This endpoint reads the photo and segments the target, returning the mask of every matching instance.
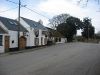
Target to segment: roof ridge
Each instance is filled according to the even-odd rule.
[[[0,18],[2,18],[11,20],[16,21],[16,19],[12,19],[7,17],[0,16]]]
[[[33,20],[28,18],[22,17],[21,18],[25,19],[35,22],[37,22]]]

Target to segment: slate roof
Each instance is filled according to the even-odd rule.
[[[0,20],[5,26],[8,30],[18,31],[18,22],[15,20],[3,17],[0,16]],[[27,31],[21,24],[20,27],[20,31],[26,32]]]
[[[46,30],[47,32],[47,28],[38,22],[36,22],[32,20],[26,18],[20,17],[29,25],[31,26],[29,27],[33,27],[35,29],[39,29]]]
[[[4,34],[7,33],[5,30],[0,27],[0,34]]]

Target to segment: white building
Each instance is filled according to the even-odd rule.
[[[27,47],[31,48],[32,47],[40,46],[48,44],[47,43],[47,29],[43,26],[42,21],[36,22],[32,20],[25,18],[21,17],[20,19],[20,23],[28,30],[28,33],[26,33],[27,43]]]
[[[0,17],[0,29],[3,29],[1,30],[0,31],[0,45],[1,43],[0,48],[0,53],[8,52],[10,50],[18,50],[18,22],[15,20],[3,17]],[[24,36],[23,34],[28,31],[24,28],[24,27],[20,25],[19,27],[20,31],[20,35],[19,40],[20,40],[19,44],[19,48],[22,49],[26,47],[26,40],[27,40]]]
[[[4,38],[6,34],[7,36],[7,33],[4,29],[0,27],[0,53],[3,53],[4,51]]]
[[[53,29],[47,27],[49,33],[49,37],[48,40],[53,42],[56,43],[66,43],[67,41],[67,37],[66,39],[63,35],[62,37],[62,34]]]

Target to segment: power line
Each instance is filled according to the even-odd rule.
[[[20,6],[25,8],[35,13],[48,19],[49,19],[49,18],[42,14],[41,14],[38,12],[27,7],[26,6],[28,5],[20,5]],[[19,4],[18,3],[8,0],[6,0],[7,1],[15,4]]]
[[[14,7],[16,8],[12,8],[2,11],[0,11],[0,13],[2,13],[10,11],[15,9],[19,7]]]
[[[17,3],[9,0],[5,0],[14,4],[19,4]]]
[[[23,7],[35,13],[48,19],[50,19],[44,15],[39,13],[40,12],[36,12],[36,11],[31,9],[27,7]]]
[[[15,4],[19,5],[19,3],[14,2],[9,0],[5,0],[14,4]],[[25,5],[21,5],[20,3],[20,6],[23,7],[27,6]]]

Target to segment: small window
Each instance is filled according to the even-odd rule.
[[[19,25],[17,23],[13,21],[10,21],[9,20],[10,24]]]
[[[15,25],[19,25],[15,22],[14,23]]]
[[[14,40],[12,40],[12,43],[14,43]]]
[[[11,20],[10,22],[9,20],[10,24],[14,24]]]
[[[38,25],[34,24],[32,24],[36,27]]]
[[[2,46],[2,35],[0,35],[0,46]]]

